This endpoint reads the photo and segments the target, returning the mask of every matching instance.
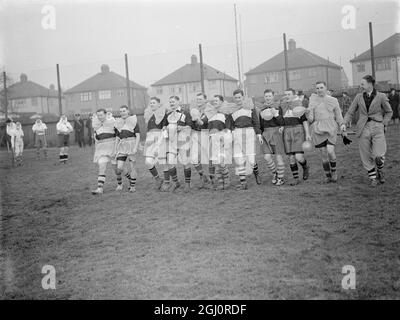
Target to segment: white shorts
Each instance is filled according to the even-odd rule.
[[[95,148],[94,160],[93,160],[95,163],[102,163],[110,161],[112,160],[111,159],[115,159],[115,155],[116,142],[115,138],[111,138],[107,139],[96,141]],[[109,160],[106,161],[107,157]],[[100,161],[102,158],[101,162]]]
[[[232,164],[232,136],[231,132],[222,131],[218,131],[214,133],[210,133],[210,160],[215,164]]]
[[[195,165],[200,164],[209,164],[210,159],[209,158],[209,130],[202,130],[200,131],[192,130],[191,135],[190,154],[191,152],[191,163]]]
[[[99,164],[111,162],[111,164],[116,164],[117,162],[115,158],[113,157],[106,156],[103,156],[99,157],[99,158],[97,162]]]
[[[151,131],[147,132],[145,144],[144,149],[144,156],[150,158],[156,159],[157,161],[161,163],[165,163],[166,162],[166,158],[167,146],[166,138],[162,136],[162,131],[160,130],[153,130],[155,131]]]
[[[237,128],[232,131],[233,145],[233,157],[237,158],[242,157],[255,157],[256,153],[256,137],[255,132],[253,128]]]

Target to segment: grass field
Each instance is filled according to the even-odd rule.
[[[1,190],[1,258],[0,298],[9,299],[276,299],[365,299],[400,298],[400,126],[390,126],[387,134],[388,146],[386,167],[387,183],[374,189],[369,186],[366,173],[361,167],[358,151],[357,141],[346,148],[340,143],[337,147],[339,180],[338,184],[323,184],[323,174],[318,152],[306,154],[312,169],[310,179],[295,187],[287,185],[278,188],[271,185],[270,175],[264,162],[260,159],[263,184],[258,187],[250,177],[249,190],[216,192],[194,190],[190,193],[167,194],[155,192],[153,182],[141,156],[138,162],[139,174],[136,194],[114,192],[116,181],[112,171],[108,170],[104,196],[99,198],[91,195],[89,191],[96,186],[97,167],[92,163],[92,149],[71,148],[71,161],[66,165],[57,165],[58,149],[51,149],[48,160],[36,161],[34,150],[26,150],[24,167],[12,168],[6,151],[1,151],[0,160]],[[56,268],[56,290],[42,290],[42,266],[49,264]],[[356,290],[344,290],[341,285],[343,265],[353,265],[356,270]],[[198,176],[194,174],[194,186],[198,184]],[[184,173],[179,169],[181,180]]]

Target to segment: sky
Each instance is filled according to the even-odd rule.
[[[287,40],[293,37],[297,45],[342,66],[352,84],[350,59],[370,48],[368,22],[372,21],[375,45],[400,30],[400,1],[377,0],[373,1],[301,0],[272,1],[268,0],[236,1],[219,0],[193,1],[164,0],[144,1],[36,1],[0,0],[0,70],[5,71],[17,82],[21,73],[26,73],[29,79],[48,87],[51,83],[56,84],[56,63],[60,65],[61,83],[62,89],[68,89],[99,72],[101,64],[108,64],[111,70],[124,75],[124,53],[128,54],[130,79],[142,85],[148,86],[189,62],[192,54],[198,55],[198,45],[202,43],[203,59],[205,63],[238,79],[238,68],[236,50],[234,2],[237,6],[241,63],[241,72],[245,73],[283,50],[282,34],[286,32]],[[344,15],[341,10],[347,5],[353,6],[355,10],[355,29],[343,29],[342,22]],[[55,9],[55,29],[43,29],[42,22],[46,15],[41,11],[47,4]]]

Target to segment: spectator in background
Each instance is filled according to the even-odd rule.
[[[13,133],[15,129],[15,124],[11,118],[8,118],[6,121],[6,133],[5,138],[6,136],[6,142],[8,151],[8,153],[10,149],[8,148],[11,146]]]
[[[17,122],[15,128],[13,132],[11,143],[12,146],[14,151],[14,154],[17,166],[22,166],[22,156],[24,145],[23,139],[24,135],[21,124],[20,122]]]
[[[389,102],[393,111],[393,113],[392,117],[393,123],[399,123],[399,94],[397,94],[395,89],[393,88],[391,88],[388,96]]]
[[[350,106],[352,101],[347,92],[343,92],[342,94],[342,98],[340,100],[340,106],[342,111],[342,115],[345,115],[347,112]],[[348,128],[351,128],[351,121],[348,125]]]
[[[306,108],[308,108],[309,101],[308,97],[304,94],[302,90],[299,90],[298,92],[298,96],[302,103],[302,106]]]
[[[58,145],[60,149],[59,158],[60,163],[62,163],[66,164],[66,163],[68,159],[68,154],[69,142],[70,134],[73,130],[73,129],[72,125],[68,122],[66,115],[62,115],[59,121],[56,126],[57,133],[58,137]]]
[[[80,148],[85,147],[84,134],[84,129],[85,125],[84,124],[84,120],[82,119],[81,118],[80,114],[75,114],[75,116],[74,127],[76,140]]]
[[[90,147],[92,144],[93,137],[92,130],[92,113],[89,113],[89,116],[87,120],[86,121],[85,127],[87,128],[88,144]]]
[[[326,92],[327,97],[328,96],[332,96],[332,90],[328,89]]]
[[[47,128],[46,124],[41,121],[41,119],[37,119],[35,123],[32,128],[33,131],[35,136],[35,145],[37,149],[37,158],[39,161],[40,157],[40,150],[42,147],[46,160],[47,158],[47,149],[46,132]]]

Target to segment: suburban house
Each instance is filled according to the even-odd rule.
[[[167,101],[170,96],[175,95],[179,97],[183,103],[189,103],[195,99],[197,93],[202,92],[201,83],[200,64],[197,60],[196,55],[191,55],[191,63],[185,65],[151,85],[150,94],[158,97],[163,101]],[[238,80],[204,63],[203,62],[204,82],[204,90],[207,97],[211,97],[214,95],[219,94],[225,96],[232,96],[233,91],[238,88]]]
[[[374,48],[375,72],[376,81],[382,84],[399,84],[400,72],[399,74],[400,66],[400,33],[396,33],[373,47]],[[352,67],[353,85],[359,85],[363,76],[367,74],[372,74],[371,57],[370,49],[366,50],[366,51],[350,60]]]
[[[109,65],[101,65],[101,72],[87,79],[75,86],[65,91],[64,94],[66,98],[66,110],[68,114],[80,113],[83,114],[92,113],[101,108],[106,108],[107,110],[118,111],[121,105],[128,105],[128,100],[126,84],[126,78],[110,70]],[[131,111],[135,114],[142,114],[148,102],[147,88],[131,81],[130,83]]]
[[[315,86],[315,82],[319,80],[325,81],[330,89],[337,89],[342,87],[345,82],[347,77],[342,77],[344,72],[342,67],[302,48],[297,48],[295,40],[291,39],[288,42],[288,49],[287,53],[288,57],[289,84],[292,89],[305,91],[312,90]],[[267,88],[271,89],[278,93],[282,93],[286,88],[286,80],[284,51],[283,51],[244,74],[246,75],[245,85],[249,96],[263,96],[263,91]]]
[[[58,91],[55,90],[54,85],[52,85],[48,88],[29,80],[26,74],[20,74],[20,81],[10,85],[7,89],[7,96],[9,112],[18,113],[28,113],[47,114],[45,113],[59,114],[58,95]],[[65,106],[65,102],[63,98],[62,101],[63,111]]]

